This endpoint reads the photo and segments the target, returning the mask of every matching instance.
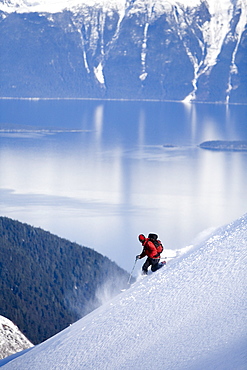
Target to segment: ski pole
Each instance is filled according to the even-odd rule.
[[[128,280],[128,284],[129,284],[134,270],[137,260],[136,258],[134,265],[132,269]]]

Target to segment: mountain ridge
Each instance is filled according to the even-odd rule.
[[[4,38],[1,42],[3,49],[1,59],[3,82],[0,92],[1,96],[18,97],[58,97],[128,99],[150,99],[188,101],[199,101],[233,103],[247,103],[246,54],[246,41],[247,5],[243,0],[238,0],[233,4],[228,0],[223,0],[216,3],[212,1],[191,1],[187,7],[183,2],[170,1],[164,4],[160,1],[106,2],[85,2],[76,7],[73,1],[67,9],[63,9],[64,2],[59,2],[60,10],[54,13],[50,10],[47,2],[41,1],[47,12],[37,12],[38,8],[23,7],[24,2],[14,2],[16,12],[3,10],[12,8],[2,1],[2,19],[0,28]],[[13,57],[17,52],[19,59],[17,65]],[[19,9],[26,10],[23,14]]]

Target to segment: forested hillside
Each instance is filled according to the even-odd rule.
[[[111,295],[117,294],[126,284],[128,279],[128,274],[113,262],[93,250],[68,241],[41,229],[4,217],[0,217],[0,314],[10,319],[15,323],[31,342],[36,344],[50,337],[96,308],[100,303],[97,297],[97,293],[106,283]]]

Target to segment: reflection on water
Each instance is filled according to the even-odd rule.
[[[1,114],[0,121],[0,192],[1,214],[43,228],[68,239],[93,248],[112,259],[127,270],[131,269],[136,254],[140,252],[140,245],[137,240],[138,233],[157,232],[167,248],[176,249],[188,245],[200,233],[207,229],[220,226],[246,213],[247,153],[210,152],[196,147],[201,142],[207,140],[247,140],[246,120],[247,106],[187,105],[181,103],[62,101],[0,101]],[[163,147],[169,143],[174,147]]]

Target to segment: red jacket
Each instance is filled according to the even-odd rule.
[[[142,243],[143,247],[143,250],[141,254],[140,253],[140,258],[147,256],[151,258],[159,258],[159,254],[155,246],[150,240],[146,238],[144,242]]]

